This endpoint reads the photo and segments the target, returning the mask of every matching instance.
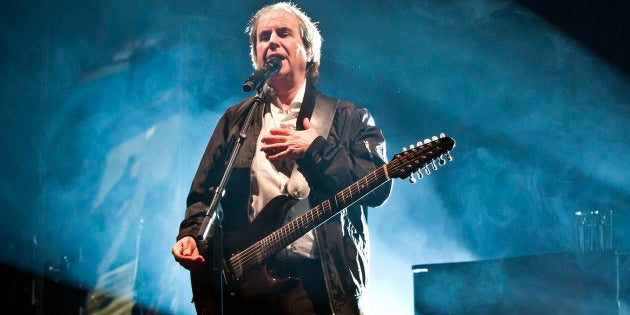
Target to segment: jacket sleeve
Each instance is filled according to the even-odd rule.
[[[209,205],[212,198],[212,194],[209,190],[210,187],[216,187],[220,180],[219,175],[222,174],[225,167],[223,162],[226,154],[226,146],[228,134],[227,123],[227,116],[225,113],[219,120],[211,137],[207,145],[193,180],[191,186],[186,203],[187,206],[184,218],[180,225],[179,232],[177,239],[178,240],[186,236],[196,237],[198,233],[203,219],[203,215]]]
[[[341,102],[334,117],[332,127],[327,139],[320,136],[313,142],[302,159],[298,160],[299,169],[311,185],[327,198],[347,187],[387,162],[385,141],[380,128],[375,125],[374,120],[369,111],[347,102]],[[389,196],[392,185],[390,180],[358,201],[365,206],[374,207],[382,205]]]

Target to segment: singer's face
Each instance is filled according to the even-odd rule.
[[[278,74],[273,77],[269,80],[269,84],[277,88],[273,83],[280,78],[286,78],[290,79],[294,82],[302,82],[306,75],[307,56],[301,35],[298,18],[292,14],[282,10],[276,10],[268,13],[259,18],[257,25],[256,37],[257,41],[256,45],[257,63],[259,68],[263,66],[264,61],[273,56],[281,57],[282,61],[282,67]]]

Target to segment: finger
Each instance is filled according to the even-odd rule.
[[[193,259],[198,262],[203,263],[205,262],[205,258],[203,256],[199,255]]]
[[[182,241],[178,241],[172,248],[171,251],[173,255],[182,255],[184,248],[183,243]]]
[[[313,127],[311,123],[310,124],[310,119],[308,118],[304,118],[303,123],[304,129],[307,130],[312,128]]]
[[[286,148],[286,144],[282,143],[270,143],[261,146],[261,151],[266,151],[264,152],[271,151],[280,151],[285,149]]]
[[[267,157],[268,160],[279,160],[283,158],[286,154],[282,152],[280,152],[276,154],[268,154]]]
[[[282,135],[286,136],[290,135],[291,131],[290,129],[280,128],[271,128],[269,131],[270,134],[273,135]]]
[[[196,243],[191,237],[186,237],[178,241],[172,249],[173,254],[180,256],[190,256],[194,254],[197,252],[197,248]]]
[[[267,144],[278,143],[283,143],[287,141],[288,140],[288,136],[282,135],[265,135],[261,140],[262,142]]]
[[[267,156],[267,158],[271,160],[280,158],[286,155],[287,153],[287,149],[286,145],[278,144],[280,145],[273,145],[265,146],[261,147],[261,151],[263,151]]]
[[[192,244],[188,242],[184,242],[183,245],[182,252],[181,250],[182,255],[187,256],[191,256],[196,248],[196,244]]]
[[[272,152],[274,153],[267,153],[267,156],[266,156],[268,160],[278,160],[283,158],[286,154],[287,153],[281,152],[276,152],[278,153]]]
[[[180,255],[181,249],[176,243],[176,245],[172,247],[171,252],[173,256],[175,256],[176,260]]]

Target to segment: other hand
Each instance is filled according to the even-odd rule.
[[[312,126],[309,119],[305,118],[303,121],[304,130],[299,131],[281,128],[272,128],[269,133],[262,138],[263,145],[260,149],[266,153],[269,160],[292,159],[294,160],[303,157],[305,153],[312,143],[319,135],[317,131]]]
[[[196,241],[191,236],[187,236],[176,242],[171,251],[176,261],[185,268],[189,270],[195,270],[202,266],[205,262],[204,257],[199,254],[199,252]]]

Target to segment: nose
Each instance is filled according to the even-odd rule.
[[[276,32],[272,32],[268,41],[268,42],[270,49],[274,49],[279,46],[279,41],[278,43],[279,37]]]

